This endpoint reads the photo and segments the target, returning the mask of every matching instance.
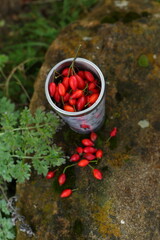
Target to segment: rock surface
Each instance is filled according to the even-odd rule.
[[[160,3],[156,1],[111,1],[107,0],[93,9],[88,15],[88,17],[65,28],[51,46],[46,54],[45,62],[41,68],[35,84],[35,90],[31,102],[30,109],[34,112],[36,108],[40,106],[44,109],[51,109],[45,98],[44,89],[45,78],[49,70],[58,62],[66,58],[73,57],[80,42],[82,46],[78,57],[83,57],[92,61],[101,69],[106,80],[107,91],[106,98],[106,119],[104,125],[98,132],[99,137],[97,145],[104,150],[104,156],[97,167],[102,170],[104,178],[101,182],[93,178],[90,168],[81,169],[75,168],[68,171],[69,179],[66,187],[79,188],[68,198],[60,200],[59,195],[63,188],[57,186],[57,179],[49,181],[40,176],[34,175],[26,184],[17,184],[17,194],[19,198],[17,206],[21,214],[25,216],[27,221],[36,235],[30,238],[26,234],[17,229],[17,240],[33,239],[60,240],[160,240],[160,185],[159,181],[160,171],[160,83],[160,46],[159,42],[160,36]],[[66,155],[70,154],[83,137],[71,130],[65,125],[58,134],[57,143],[64,147]],[[106,141],[113,126],[118,126],[118,136],[112,140],[110,146]]]

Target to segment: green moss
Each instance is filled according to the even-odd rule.
[[[139,57],[138,61],[138,65],[141,67],[148,67],[149,65],[149,61],[147,56],[143,54]]]
[[[111,200],[109,200],[105,202],[103,206],[95,206],[94,209],[93,217],[96,223],[99,230],[99,233],[103,236],[101,237],[106,237],[106,235],[112,237],[120,237],[121,234],[120,227],[116,221],[115,210],[114,212],[113,204]]]
[[[114,153],[111,160],[110,158],[108,161],[109,166],[116,167],[120,167],[125,164],[125,162],[129,161],[130,160],[130,156],[128,154],[122,153]]]
[[[108,14],[102,18],[101,23],[108,23],[112,24],[117,22],[118,21],[122,21],[124,23],[129,23],[133,21],[141,18],[148,17],[150,15],[147,11],[146,13],[145,11],[139,14],[139,13],[132,11],[125,13],[127,12],[114,11],[109,14]]]

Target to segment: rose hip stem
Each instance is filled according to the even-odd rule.
[[[64,101],[63,96],[61,96],[61,100],[64,107]]]
[[[73,67],[78,54],[79,50],[80,49],[82,45],[80,43],[79,45],[76,52],[75,56],[69,68],[73,70],[75,72]],[[69,73],[70,75],[70,70]]]
[[[110,131],[110,136],[106,141],[107,144],[111,138],[116,136],[117,132],[117,128],[115,126],[111,132]],[[114,133],[114,134],[111,133],[115,132]]]
[[[63,173],[65,173],[66,169],[73,166],[77,165],[77,163],[69,165],[64,168]]]

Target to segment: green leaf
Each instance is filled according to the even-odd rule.
[[[7,55],[1,54],[0,55],[0,70],[4,68],[9,59]]]
[[[0,201],[0,209],[4,214],[9,215],[10,213],[10,212],[7,206],[7,202],[3,199],[1,200]]]
[[[144,54],[140,56],[138,60],[138,65],[142,67],[148,67],[149,65],[149,61],[146,55],[145,56]]]
[[[1,97],[3,98],[0,98],[0,116],[1,118],[1,114],[7,113],[8,112],[13,113],[15,109],[15,105],[13,103],[12,104],[10,100],[5,97]]]
[[[37,170],[38,174],[43,174],[45,176],[47,174],[49,167],[46,162],[45,160],[40,160],[36,158],[34,158],[33,161],[33,165],[36,170]]]
[[[14,168],[12,169],[11,170],[11,174],[13,178],[18,179],[16,180],[20,183],[23,183],[24,181],[29,179],[31,170],[31,166],[29,164],[25,163],[21,162],[23,161],[18,161]]]
[[[0,225],[1,229],[0,234],[0,239],[2,240],[6,240],[15,239],[15,235],[13,231],[13,225],[11,221],[11,219],[4,217],[2,217],[1,213],[0,215]]]
[[[27,127],[29,125],[34,123],[34,119],[29,109],[28,108],[24,108],[26,109],[23,109],[20,115],[20,127]]]

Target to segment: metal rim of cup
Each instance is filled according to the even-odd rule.
[[[50,71],[47,76],[45,83],[45,94],[48,101],[52,108],[58,112],[56,113],[62,114],[66,116],[79,116],[84,115],[92,111],[101,101],[102,100],[105,93],[105,82],[104,77],[100,69],[92,62],[86,59],[82,58],[76,58],[75,63],[75,64],[86,63],[92,67],[96,71],[98,79],[101,81],[101,90],[98,98],[95,103],[88,108],[84,110],[75,112],[72,112],[66,111],[58,107],[52,100],[50,96],[48,87],[50,82],[51,82],[51,78],[55,70],[59,70],[62,65],[66,63],[71,63],[68,65],[69,67],[74,58],[69,58],[64,60],[63,60],[55,65]],[[88,69],[89,71],[89,68]]]

